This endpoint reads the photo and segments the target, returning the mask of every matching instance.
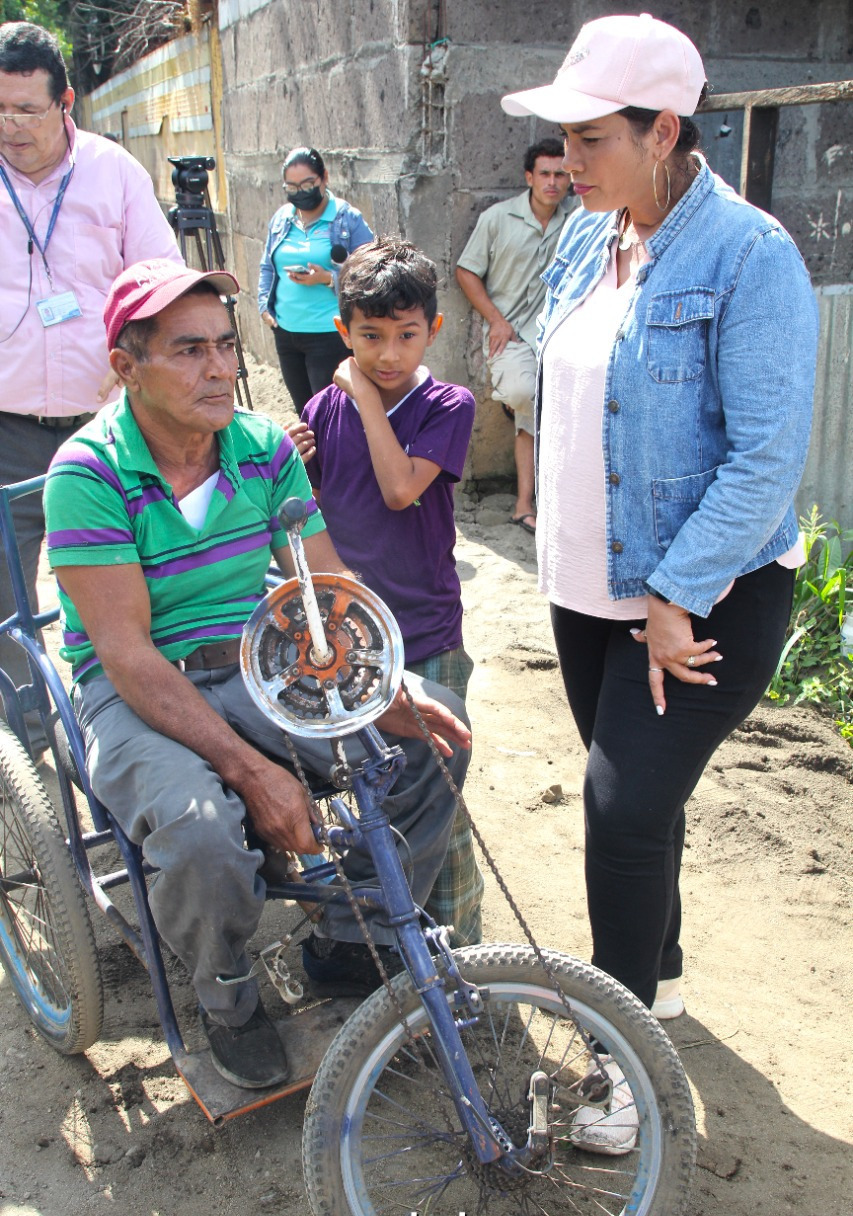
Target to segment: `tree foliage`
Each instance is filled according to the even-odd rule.
[[[7,22],[28,21],[39,25],[53,33],[57,38],[66,61],[70,65],[72,54],[72,47],[69,32],[69,20],[70,0],[0,0],[0,21]]]
[[[189,28],[190,14],[197,20],[199,13],[209,9],[211,5],[195,0],[0,0],[0,19],[4,21],[30,21],[46,28],[57,36],[75,87],[81,93],[88,93],[153,49]]]
[[[76,86],[86,94],[117,73],[129,67],[145,54],[187,29],[187,0],[69,0],[70,24]]]

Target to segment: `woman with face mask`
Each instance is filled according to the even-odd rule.
[[[350,354],[333,325],[338,311],[336,288],[338,272],[349,253],[372,240],[374,235],[359,211],[328,190],[328,174],[321,156],[314,148],[298,147],[290,152],[283,163],[283,187],[287,200],[271,219],[259,275],[258,302],[262,320],[272,328],[283,378],[297,413],[319,391],[331,384],[337,365]]]

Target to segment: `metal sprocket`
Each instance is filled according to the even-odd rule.
[[[318,573],[312,579],[330,653],[324,660],[312,643],[298,579],[291,579],[275,588],[260,602],[244,628],[241,649],[241,667],[248,692],[266,716],[296,736],[314,738],[335,738],[358,731],[379,717],[391,704],[401,684],[404,659],[403,641],[396,621],[387,605],[366,586],[346,576]]]

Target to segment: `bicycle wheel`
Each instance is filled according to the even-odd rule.
[[[305,1179],[313,1216],[380,1216],[384,1214],[524,1216],[546,1213],[679,1216],[687,1199],[695,1160],[695,1122],[689,1087],[675,1051],[657,1022],[632,995],[598,970],[567,956],[549,952],[548,957],[577,1019],[571,1021],[530,948],[495,944],[456,952],[464,977],[484,991],[485,1013],[460,1033],[489,1111],[518,1146],[526,1144],[531,1117],[530,1076],[541,1069],[549,1076],[549,1152],[512,1175],[498,1166],[479,1163],[462,1128],[431,1049],[428,1018],[406,974],[393,981],[417,1047],[409,1040],[385,989],[379,990],[350,1017],[332,1044],[317,1075],[308,1101],[303,1140]],[[627,1079],[640,1121],[636,1146],[624,1156],[602,1156],[576,1149],[570,1138],[573,1116],[580,1105],[579,1090],[592,1058],[575,1022],[606,1046]]]
[[[63,1055],[84,1052],[100,1036],[103,1014],[103,995],[100,968],[85,897],[56,815],[34,766],[16,738],[0,724],[0,960],[20,1000],[39,1032]]]

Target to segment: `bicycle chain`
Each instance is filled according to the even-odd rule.
[[[545,957],[512,895],[474,820],[462,794],[449,771],[404,679],[401,689],[423,737],[454,799],[457,810],[461,810],[484,857],[550,984],[597,1065],[597,1070],[603,1083],[607,1084],[608,1078],[599,1060],[602,1053],[593,1046],[592,1037],[580,1024],[551,966]],[[422,1046],[407,1023],[401,1004],[379,955],[367,924],[336,850],[331,844],[326,824],[289,735],[285,731],[285,741],[295,770],[309,800],[310,806],[320,823],[322,836],[355,919],[410,1045],[417,1051],[423,1062]]]
[[[426,1071],[428,1067],[425,1044],[414,1033],[406,1018],[400,999],[394,989],[391,980],[381,959],[348,877],[336,849],[332,845],[325,820],[308,781],[290,736],[285,732],[285,741],[296,773],[308,797],[311,809],[318,819],[323,839],[345,893],[352,912],[362,934],[389,998],[395,1010],[400,1025],[419,1065]],[[456,1131],[443,1105],[441,1111],[446,1130],[454,1138]]]
[[[295,770],[309,800],[311,809],[319,822],[323,839],[352,911],[374,963],[402,1024],[413,1042],[414,1038],[406,1025],[401,1003],[391,984],[391,980],[381,959],[352,887],[336,849],[332,846],[327,827],[320,808],[314,796],[290,736],[285,731],[285,741]]]
[[[414,716],[444,779],[455,799],[457,809],[461,810],[486,861],[552,987],[596,1062],[600,1073],[606,1079],[603,1067],[598,1060],[602,1053],[592,1046],[592,1037],[580,1024],[553,970],[535,939],[532,932],[510,892],[474,820],[462,794],[449,771],[429,729],[426,725],[404,680],[401,685],[411,711]]]

